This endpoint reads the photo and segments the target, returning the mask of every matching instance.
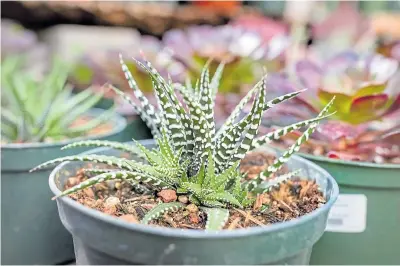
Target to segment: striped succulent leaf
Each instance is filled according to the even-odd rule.
[[[213,101],[212,96],[212,89],[210,85],[209,78],[209,74],[208,65],[207,63],[203,69],[200,80],[200,97],[199,101],[200,107],[204,114],[207,121],[209,134],[211,139],[214,139],[215,132],[215,128],[214,113],[212,102]]]
[[[301,172],[301,168],[296,170],[276,177],[271,178],[267,180],[263,180],[259,174],[256,178],[255,178],[251,180],[244,182],[243,185],[248,190],[254,193],[259,194],[267,192],[274,187],[278,186],[282,183],[297,175]]]
[[[260,82],[253,87],[239,103],[235,108],[227,119],[218,131],[215,137],[217,143],[219,138],[227,129],[231,128],[230,127],[235,121],[240,114],[240,113],[253,96],[257,91],[260,85]]]
[[[260,101],[256,93],[256,96],[253,102],[252,108],[249,114],[238,123],[231,125],[230,128],[221,135],[216,146],[215,154],[217,165],[218,170],[223,170],[227,162],[231,162],[233,165],[233,161],[230,161],[231,156],[233,155],[236,150],[241,139],[243,134],[246,134],[247,130],[246,129],[252,122],[258,110],[262,112],[263,108],[263,101],[261,109],[259,107]],[[261,91],[261,87],[259,87],[257,93]],[[261,119],[261,117],[258,118]]]
[[[275,159],[274,163],[268,167],[266,171],[260,173],[260,178],[264,180],[270,176],[272,174],[278,171],[290,158],[292,154],[299,151],[301,144],[308,140],[310,136],[315,130],[319,122],[318,120],[317,122],[313,122],[308,128],[296,141],[288,150],[286,150],[280,158]],[[326,114],[329,110],[333,103],[335,98],[333,98],[323,109],[317,117],[321,117]]]
[[[169,203],[163,203],[159,204],[152,209],[145,215],[141,221],[142,224],[147,224],[152,220],[156,219],[166,212],[173,212],[185,207],[185,205],[179,202],[171,202]]]
[[[105,173],[114,172],[118,171],[118,169],[109,169],[93,168],[85,168],[87,169],[82,169],[86,174],[93,175],[97,175]]]
[[[161,107],[161,111],[164,117],[163,121],[165,124],[168,133],[170,133],[173,144],[175,150],[179,150],[181,148],[186,146],[186,140],[185,131],[183,128],[182,121],[183,117],[181,117],[183,108],[181,109],[175,94],[173,92],[172,84],[168,84],[162,77],[155,68],[154,69],[149,61],[145,61],[145,64],[139,61],[135,60],[137,64],[149,73],[152,79],[157,98],[159,103]]]
[[[202,209],[206,212],[207,215],[206,230],[219,230],[223,228],[227,222],[229,217],[229,210],[220,208],[207,208],[203,207]]]
[[[154,107],[148,100],[146,96],[142,93],[132,75],[124,61],[121,54],[119,54],[120,61],[121,67],[126,79],[127,79],[129,87],[133,90],[135,96],[140,102],[144,111],[149,118],[156,124],[160,124],[160,119],[158,116]]]
[[[191,118],[193,124],[194,146],[194,156],[193,161],[197,161],[197,162],[201,161],[207,157],[208,151],[214,148],[209,131],[208,125],[205,114],[203,112],[199,104],[188,92],[188,91],[181,87],[180,90],[184,98],[185,102],[189,109]]]
[[[266,111],[269,109],[273,108],[274,106],[287,100],[289,100],[296,97],[296,96],[305,91],[307,90],[305,89],[289,93],[275,98],[265,103],[264,111]]]
[[[130,97],[123,92],[111,85],[107,85],[115,92],[132,106],[134,110],[141,118],[144,121],[154,137],[156,136],[160,136],[160,132],[159,129],[161,126],[161,120],[157,113],[155,116],[157,117],[153,120],[144,110],[144,109],[134,103]]]
[[[262,117],[265,99],[266,87],[266,80],[264,79],[259,97],[255,100],[255,111],[251,118],[249,122],[248,129],[245,134],[244,138],[241,143],[232,156],[230,161],[234,161],[243,159],[247,152],[251,149],[251,145],[255,137],[258,133],[259,125],[260,127]]]
[[[270,143],[275,140],[279,140],[280,138],[281,137],[289,133],[304,127],[308,126],[313,123],[324,119],[329,117],[336,113],[334,112],[331,113],[323,116],[319,116],[315,118],[303,121],[278,129],[263,136],[256,138],[252,143],[252,147],[250,148],[254,149],[266,144]]]
[[[77,155],[75,156],[68,156],[55,159],[46,162],[37,166],[30,170],[30,172],[31,172],[47,168],[54,165],[69,161],[94,162],[92,163],[102,163],[106,164],[110,166],[114,166],[125,170],[132,171],[134,170],[130,164],[129,163],[127,159],[110,156],[100,155]]]
[[[235,173],[239,167],[240,161],[237,161],[230,167],[224,171],[216,177],[216,189],[219,191],[225,190],[229,182],[235,178]]]
[[[220,82],[225,65],[225,63],[220,63],[217,68],[211,80],[210,86],[212,93],[212,108],[214,108],[215,100],[215,98],[217,94]]]
[[[162,112],[164,125],[166,130],[170,135],[174,148],[176,151],[185,146],[186,141],[185,138],[185,131],[184,131],[176,109],[171,102],[168,94],[168,90],[165,89],[163,85],[159,83],[153,77],[153,80],[157,97],[160,103]]]
[[[72,148],[85,147],[108,147],[114,149],[119,150],[130,153],[138,156],[142,159],[144,157],[143,153],[136,147],[132,145],[113,141],[101,140],[83,140],[85,141],[80,141],[69,144],[62,147],[61,150],[63,150]]]

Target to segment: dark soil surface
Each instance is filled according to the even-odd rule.
[[[139,223],[146,213],[161,202],[179,201],[188,205],[186,207],[174,212],[168,212],[149,223],[153,226],[161,226],[175,228],[204,229],[206,222],[206,213],[190,202],[186,196],[179,196],[172,190],[165,190],[155,194],[151,192],[146,193],[135,191],[128,182],[109,181],[70,195],[71,198],[84,205],[132,223]],[[229,218],[224,228],[229,230],[257,226],[263,226],[274,223],[287,221],[311,212],[324,204],[325,199],[317,184],[313,181],[301,179],[296,177],[271,191],[258,195],[252,208],[244,209],[231,208]],[[246,178],[253,178],[273,161],[275,157],[259,152],[255,152],[248,155],[242,162],[241,171],[248,173]],[[78,171],[76,176],[69,178],[65,187],[69,188],[88,178],[82,171]],[[280,174],[287,172],[287,169],[283,169]]]

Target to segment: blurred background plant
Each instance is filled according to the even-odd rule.
[[[33,75],[23,69],[22,65],[25,64],[26,57],[16,55],[6,57],[2,62],[1,81],[1,94],[2,98],[1,107],[1,139],[2,143],[23,143],[50,142],[83,136],[90,134],[106,132],[110,130],[105,123],[113,112],[112,109],[105,111],[99,116],[95,118],[90,118],[87,113],[103,96],[99,93],[95,93],[90,90],[86,90],[76,95],[72,95],[72,87],[66,83],[68,75],[68,66],[63,63],[58,59],[54,59],[48,72],[41,76]]]
[[[345,51],[325,61],[316,62],[305,58],[295,63],[294,72],[288,71],[270,75],[269,82],[269,87],[273,94],[282,94],[302,88],[308,88],[307,92],[300,94],[297,101],[291,101],[274,112],[269,114],[272,121],[267,127],[280,123],[283,124],[311,117],[320,110],[322,106],[335,95],[336,99],[333,107],[337,112],[330,121],[322,124],[313,136],[314,142],[309,142],[308,152],[318,155],[327,155],[333,158],[373,161],[378,162],[388,161],[397,162],[400,155],[399,144],[396,130],[400,124],[399,120],[394,117],[400,115],[400,78],[399,63],[395,60],[377,54],[368,56],[363,56],[351,51]],[[286,140],[289,144],[298,132],[287,136]]]
[[[333,94],[337,96],[337,116],[323,127],[332,126],[347,137],[331,141],[332,145],[322,151],[318,148],[315,154],[326,154],[344,150],[332,146],[349,147],[359,142],[364,129],[368,127],[368,135],[376,134],[375,142],[370,139],[363,147],[374,147],[378,140],[382,143],[392,138],[387,136],[387,130],[395,128],[398,112],[398,76],[394,62],[385,57],[400,60],[400,21],[398,11],[400,6],[397,2],[383,1],[323,1],[298,3],[290,1],[263,2],[259,1],[232,1],[216,2],[212,1],[182,2],[172,1],[167,3],[151,2],[104,2],[86,1],[67,2],[14,1],[2,4],[11,8],[3,9],[2,18],[15,19],[36,32],[25,29],[9,20],[2,24],[2,48],[2,57],[12,53],[30,53],[39,47],[45,47],[44,51],[52,51],[68,57],[66,51],[76,44],[82,44],[82,55],[72,62],[73,67],[68,78],[76,93],[90,89],[104,97],[96,105],[103,107],[111,106],[115,97],[113,91],[104,91],[102,85],[107,82],[131,94],[119,64],[118,53],[123,55],[141,90],[148,95],[152,90],[151,80],[137,68],[132,59],[143,56],[153,63],[166,79],[170,75],[172,82],[184,82],[189,79],[193,87],[199,77],[200,68],[209,58],[213,59],[210,69],[213,75],[219,62],[225,62],[220,93],[216,98],[215,114],[217,123],[224,120],[247,91],[265,72],[279,72],[270,75],[268,95],[272,96],[303,87],[309,87],[309,91],[302,94],[298,100],[268,113],[271,122],[264,125],[264,130],[313,115]],[[358,156],[361,149],[359,144],[351,159],[381,162],[374,152],[365,152],[368,156]],[[60,29],[58,35],[52,32],[44,36],[41,31],[60,23],[76,24],[69,29]],[[117,99],[117,108],[120,113],[134,115],[130,106]],[[45,56],[25,62],[37,62],[24,67],[33,67],[41,63],[47,67],[49,61]],[[122,27],[130,30],[126,39],[116,39]],[[314,134],[314,141],[325,144],[330,138],[322,138],[322,133]],[[116,33],[109,35],[97,30],[105,26]],[[76,32],[83,27],[87,28],[79,35],[70,35],[67,30]],[[396,157],[383,157],[387,162]],[[375,51],[384,57],[374,55]],[[91,42],[99,45],[87,45]],[[346,158],[342,152],[340,158]]]

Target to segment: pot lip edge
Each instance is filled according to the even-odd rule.
[[[86,140],[93,140],[107,137],[115,135],[122,132],[127,126],[127,120],[122,115],[118,113],[114,113],[111,118],[114,125],[111,131],[104,133],[87,136],[68,139],[61,141],[46,143],[42,142],[26,143],[10,143],[1,145],[1,151],[12,150],[35,149],[46,148],[61,147],[69,144],[74,142]],[[107,110],[100,108],[91,108],[86,114],[90,116],[95,116],[102,112],[104,112]]]
[[[301,152],[300,152],[296,155],[303,157],[308,160],[312,161],[316,161],[326,163],[343,165],[350,166],[366,167],[370,168],[387,169],[400,169],[400,164],[387,163],[381,164],[359,161],[351,161],[338,159],[334,159],[323,156],[318,156],[305,153]]]
[[[242,229],[228,230],[220,230],[213,232],[202,230],[197,231],[188,229],[180,229],[161,227],[156,227],[140,224],[129,223],[117,218],[85,206],[75,201],[68,197],[61,197],[56,199],[56,200],[68,205],[75,210],[100,221],[111,224],[117,227],[121,227],[131,231],[138,231],[141,233],[156,235],[167,237],[201,239],[225,239],[257,235],[270,232],[279,231],[305,223],[318,217],[322,214],[329,211],[338,198],[339,192],[339,186],[335,179],[324,169],[311,161],[296,155],[294,155],[290,158],[311,164],[326,176],[324,179],[331,183],[332,187],[330,194],[329,200],[322,206],[313,211],[293,220],[272,224],[265,226],[251,227]],[[49,186],[54,195],[59,195],[61,192],[55,183],[56,173],[70,162],[64,162],[53,169],[49,177]],[[142,145],[154,143],[154,139],[149,139],[145,140],[139,140]],[[83,154],[92,152],[96,150],[106,150],[111,148],[98,148],[82,153]]]

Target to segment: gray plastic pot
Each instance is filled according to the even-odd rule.
[[[54,143],[5,144],[1,146],[1,244],[1,264],[45,264],[49,265],[61,263],[74,259],[73,246],[71,236],[61,223],[57,214],[56,204],[50,200],[52,195],[46,184],[52,169],[48,169],[32,173],[27,172],[32,168],[42,162],[62,156],[72,155],[88,149],[75,149],[60,151],[61,147],[76,140],[89,139],[103,139],[119,141],[126,126],[126,120],[119,115],[115,115],[109,122],[114,123],[113,130],[109,133]],[[93,109],[87,115],[95,117],[105,110]]]
[[[129,223],[84,206],[67,197],[57,198],[57,204],[61,220],[64,225],[73,236],[77,265],[168,264],[295,264],[308,264],[312,247],[317,240],[322,236],[325,228],[329,211],[338,196],[338,186],[334,179],[324,170],[316,165],[304,159],[294,156],[289,163],[289,168],[303,168],[303,174],[317,181],[327,198],[327,203],[316,211],[294,220],[262,227],[212,232],[154,227],[138,224]],[[67,178],[85,164],[78,162],[67,162],[56,167],[49,177],[49,185],[55,195],[59,195]],[[118,156],[119,152],[108,149],[97,149],[87,153],[105,154]],[[154,145],[152,141],[141,141],[145,146],[150,147]]]

